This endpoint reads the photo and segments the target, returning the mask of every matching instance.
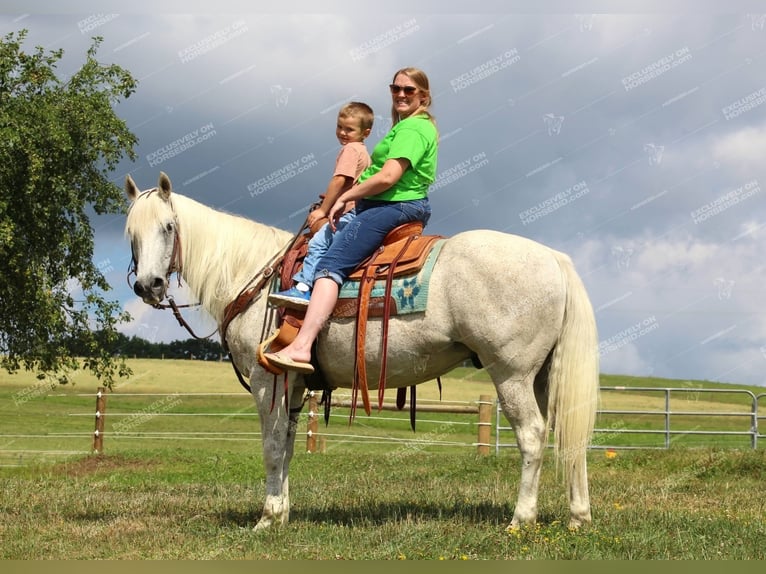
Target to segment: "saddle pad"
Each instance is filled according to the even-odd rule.
[[[434,266],[445,240],[441,239],[435,242],[422,268],[417,273],[393,279],[391,294],[392,300],[391,315],[425,312],[431,275]],[[333,312],[332,317],[356,317],[357,309],[360,282],[356,281],[347,281],[341,286],[338,302]],[[369,316],[380,316],[382,312],[385,294],[386,279],[376,280],[372,289]]]

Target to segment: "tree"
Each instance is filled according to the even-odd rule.
[[[134,146],[137,140],[114,111],[112,106],[134,92],[137,83],[127,71],[115,65],[100,65],[95,56],[102,39],[95,37],[81,68],[66,80],[56,76],[56,66],[63,56],[63,50],[47,52],[40,46],[30,53],[22,51],[26,30],[4,36],[0,41],[0,364],[9,373],[24,368],[58,376],[60,382],[67,382],[67,372],[85,367],[110,386],[117,376],[131,374],[123,360],[115,359],[108,350],[117,334],[116,325],[130,319],[117,303],[104,298],[110,286],[93,261],[94,234],[87,213],[121,213],[125,207],[122,189],[107,179],[124,155],[135,160]],[[82,361],[68,352],[74,339],[86,351]]]

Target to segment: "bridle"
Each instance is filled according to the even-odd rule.
[[[174,226],[174,239],[171,257],[168,269],[165,276],[166,281],[170,283],[170,276],[175,272],[177,276],[179,287],[181,286],[181,274],[182,270],[181,247],[178,230],[179,229],[177,216],[171,202],[171,211],[173,212]],[[135,248],[131,240],[131,258],[126,279],[129,286],[131,286],[130,281],[131,275],[137,275],[137,271],[138,259],[135,252]],[[140,195],[136,200],[146,197],[159,190],[155,187]],[[129,210],[133,208],[132,204]]]
[[[182,270],[182,249],[181,245],[178,219],[172,204],[170,201],[171,210],[174,218],[174,233],[173,246],[169,266],[165,275],[165,280],[168,285],[170,282],[170,278],[173,273],[177,274],[178,287],[182,286],[181,280]],[[166,295],[168,303],[159,302],[151,305],[156,309],[162,310],[171,309],[174,316],[181,326],[185,328],[195,339],[206,339],[211,337],[218,331],[217,327],[213,332],[206,336],[198,336],[181,314],[180,309],[199,306],[201,303],[177,305],[172,295]],[[131,286],[130,281],[131,275],[137,275],[138,259],[136,255],[134,246],[131,240],[131,259],[126,278],[128,285]],[[142,197],[150,195],[158,190],[158,188],[154,188],[139,196],[136,201]]]

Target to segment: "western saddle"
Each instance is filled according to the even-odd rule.
[[[423,267],[433,246],[443,236],[433,235],[422,235],[423,226],[422,222],[412,222],[397,227],[388,234],[379,248],[356,268],[347,280],[359,282],[359,292],[355,303],[357,307],[354,354],[355,362],[351,406],[353,417],[360,392],[365,412],[369,415],[371,411],[365,353],[365,345],[372,290],[377,281],[385,280],[385,293],[382,308],[376,309],[373,315],[381,317],[382,334],[381,365],[378,384],[378,408],[382,407],[385,388],[386,373],[388,325],[391,313],[391,289],[394,278],[415,274]],[[264,355],[268,352],[277,352],[289,344],[295,337],[302,323],[304,311],[281,309],[282,321],[277,332],[263,341],[258,350],[258,362],[267,371],[276,375],[283,374],[282,370],[268,362]],[[280,277],[280,289],[288,289],[292,284],[292,278],[299,268],[307,252],[310,233],[302,236],[287,253],[283,261]],[[399,388],[397,396],[397,405],[400,409],[404,407],[406,388]],[[415,388],[411,386],[411,421],[414,427]]]

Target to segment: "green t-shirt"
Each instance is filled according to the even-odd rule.
[[[367,197],[366,199],[384,201],[403,201],[423,198],[427,196],[429,187],[435,180],[437,166],[438,134],[435,126],[427,116],[419,115],[406,118],[395,125],[375,147],[371,156],[372,164],[362,174],[359,179],[360,183],[379,172],[386,160],[403,158],[409,160],[410,165],[397,183],[387,190],[377,195]]]

